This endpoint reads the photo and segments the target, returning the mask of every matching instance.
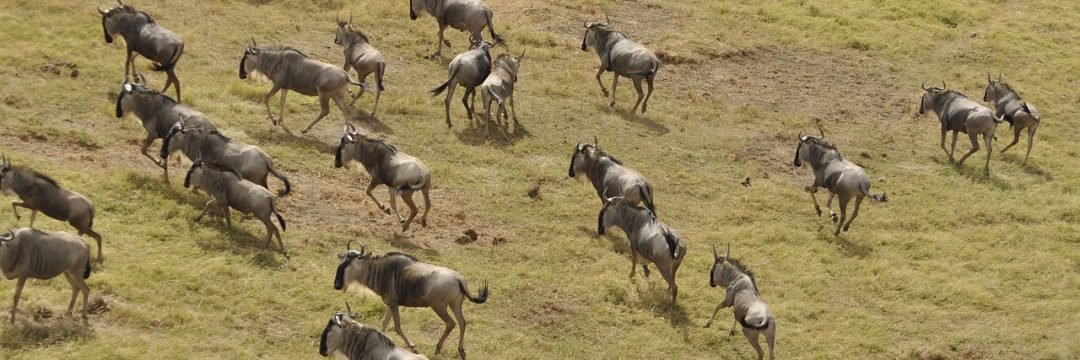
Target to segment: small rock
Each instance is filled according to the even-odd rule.
[[[508,242],[508,239],[507,239],[503,237],[495,237],[492,242],[492,245],[499,245],[504,244]]]
[[[540,190],[540,185],[535,185],[535,186],[531,188],[528,192],[528,196],[531,198],[536,199],[540,199],[541,195]]]
[[[479,236],[477,232],[473,229],[469,229],[464,232],[464,234],[472,241],[473,241],[477,240]]]

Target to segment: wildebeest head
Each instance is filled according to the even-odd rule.
[[[0,244],[5,244],[9,241],[11,241],[14,237],[14,232],[10,229],[8,229],[7,233],[3,235],[0,235]]]
[[[579,142],[576,146],[571,158],[568,175],[571,178],[585,176],[587,169],[587,160],[596,158],[598,149],[598,140],[594,135],[594,144],[583,144]]]
[[[797,137],[798,139],[793,165],[800,168],[803,161],[810,161],[807,157],[809,153],[806,149],[807,147],[824,143],[825,136],[823,130],[819,127],[820,137],[803,136],[803,131],[801,130]]]
[[[132,27],[136,27],[155,22],[146,12],[136,11],[134,7],[123,3],[121,0],[117,0],[119,6],[114,8],[106,9],[101,9],[100,0],[97,6],[97,10],[102,17],[102,25],[104,34],[104,38],[107,43],[113,43],[113,34]]]
[[[365,246],[361,244],[359,250],[355,250],[351,249],[351,240],[347,246],[347,250],[344,254],[339,255],[340,261],[339,265],[337,269],[333,286],[335,290],[347,290],[346,278],[351,279],[356,278],[353,272],[362,271],[362,268],[358,266],[353,266],[353,264],[358,264],[371,255],[371,253],[365,251]]]
[[[251,46],[247,47],[244,52],[240,61],[239,68],[239,79],[246,79],[251,72],[256,70],[260,55],[261,49],[257,48],[257,45],[253,37]]]
[[[927,88],[925,82],[920,86],[924,91],[920,104],[919,115],[925,114],[925,111],[932,109],[934,104],[935,99],[942,94],[946,92],[946,86],[943,80],[943,86],[940,88],[931,87]]]
[[[355,154],[349,153],[347,157],[344,153],[347,146],[351,144],[356,144],[359,140],[359,134],[355,126],[350,123],[346,123],[345,130],[338,147],[335,152],[335,162],[334,166],[337,168],[343,167],[346,162],[354,161]]]
[[[727,284],[718,284],[718,281],[722,281],[724,272],[726,267],[730,267],[729,261],[730,255],[730,243],[728,243],[726,254],[722,257],[718,255],[715,244],[713,246],[714,263],[710,272],[710,279],[709,281],[710,287],[715,287],[719,285],[727,286]]]
[[[353,17],[351,13],[348,22],[341,21],[340,19],[336,19],[337,27],[335,34],[334,44],[346,46],[350,40],[354,41],[358,39],[366,43],[370,42],[367,36],[360,29],[353,27]]]
[[[207,171],[231,173],[236,176],[236,179],[242,179],[241,174],[236,170],[232,168],[219,165],[215,163],[196,158],[186,174],[183,185],[185,188],[189,188],[193,182],[197,184],[202,183],[202,177],[207,176]]]
[[[10,175],[9,173],[13,170],[10,161],[10,159],[4,154],[0,156],[0,192],[4,193],[8,193],[12,191],[12,184],[9,183],[12,181],[6,181]]]
[[[984,97],[983,101],[988,102],[992,101],[1012,91],[1008,84],[1004,83],[1002,79],[1002,75],[999,73],[997,80],[992,80],[988,72],[987,77],[988,83],[984,93]]]
[[[609,211],[612,207],[623,205],[623,196],[611,197],[607,197],[607,188],[604,191],[604,198],[605,200],[598,217],[598,234],[603,236],[606,232],[606,230],[615,224],[615,219],[616,213]]]
[[[409,0],[410,6],[410,20],[416,20],[420,14],[427,12],[427,8],[426,5],[425,0]]]
[[[351,310],[351,306],[346,302],[347,311],[343,313],[339,311],[335,312],[332,316],[321,335],[320,340],[320,355],[325,356],[329,356],[330,350],[332,348],[336,349],[340,347],[341,339],[341,334],[348,322],[354,322],[355,315]]]
[[[594,47],[598,44],[596,38],[598,32],[606,32],[610,31],[609,20],[605,14],[605,23],[584,21],[585,34],[581,46],[581,51],[587,51],[588,47]]]
[[[145,78],[140,74],[136,74],[134,83],[125,81],[122,85],[116,101],[116,105],[115,114],[117,118],[122,118],[126,112],[134,108],[135,105],[131,95],[137,93],[143,93],[154,92],[147,87]]]

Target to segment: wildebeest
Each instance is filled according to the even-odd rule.
[[[147,134],[141,145],[140,152],[159,166],[165,167],[164,163],[154,156],[150,154],[148,149],[155,139],[164,139],[176,123],[182,122],[189,127],[216,130],[216,128],[203,113],[184,105],[161,93],[147,88],[145,83],[129,83],[125,82],[122,86],[116,102],[116,117],[121,118],[132,112],[140,120]]]
[[[334,289],[345,291],[354,284],[370,290],[379,296],[387,306],[382,325],[384,332],[390,319],[393,319],[396,332],[413,352],[417,352],[416,347],[403,333],[400,326],[399,306],[410,307],[431,307],[444,322],[446,327],[437,344],[435,354],[439,354],[444,342],[456,324],[447,311],[447,306],[452,310],[460,327],[459,354],[463,360],[466,353],[463,346],[466,321],[462,312],[462,303],[466,299],[478,304],[484,303],[488,296],[488,288],[486,283],[482,286],[478,296],[474,297],[469,292],[466,280],[458,273],[450,269],[422,262],[411,256],[405,254],[392,252],[381,256],[372,256],[362,245],[359,251],[347,247],[337,268],[334,283]]]
[[[475,88],[483,83],[490,73],[492,63],[489,49],[493,47],[491,43],[481,42],[472,49],[458,55],[452,60],[448,66],[449,75],[448,80],[432,90],[432,97],[446,90],[447,94],[444,101],[445,115],[448,127],[452,127],[449,112],[450,102],[458,84],[466,88],[462,101],[471,122],[473,118],[473,108],[468,100],[475,94]]]
[[[987,149],[987,155],[984,170],[985,175],[989,176],[989,164],[992,153],[992,142],[997,124],[1003,121],[1003,118],[995,118],[990,109],[969,99],[962,93],[952,90],[946,90],[944,81],[942,88],[926,87],[924,82],[921,86],[924,91],[921,101],[919,112],[920,116],[929,110],[935,112],[939,118],[941,125],[941,147],[948,157],[950,162],[954,162],[953,153],[955,148],[958,131],[968,134],[973,148],[962,156],[957,165],[962,165],[965,160],[980,149],[977,136],[982,135]],[[951,149],[945,149],[945,139],[948,131],[953,132]]]
[[[62,221],[66,221],[75,228],[80,236],[86,234],[95,239],[98,247],[97,261],[103,261],[102,248],[102,237],[92,229],[95,215],[95,210],[91,201],[81,194],[64,189],[53,179],[41,173],[29,168],[13,166],[7,156],[3,154],[0,166],[0,193],[17,196],[22,202],[11,202],[14,215],[17,221],[21,218],[17,211],[17,207],[22,207],[31,210],[30,223],[31,228],[39,211],[52,218]]]
[[[498,107],[494,121],[498,121],[500,115],[506,121],[506,111],[505,102],[509,102],[515,125],[519,123],[514,102],[514,89],[520,64],[524,56],[524,49],[519,57],[515,57],[510,54],[501,54],[495,59],[493,69],[479,88],[485,113],[486,131],[490,137],[490,122],[492,121],[490,108],[492,100],[496,101]],[[507,131],[501,127],[504,139],[508,140]]]
[[[284,189],[280,190],[278,196],[288,195],[291,190],[291,184],[287,178],[274,168],[272,158],[260,148],[228,138],[216,130],[190,126],[188,121],[174,123],[165,137],[159,154],[164,165],[167,161],[168,156],[177,151],[182,152],[187,158],[192,160],[199,159],[231,169],[240,174],[242,178],[261,186],[267,188],[268,175],[272,175],[284,183]],[[166,178],[168,173],[166,168]]]
[[[1005,152],[1019,141],[1021,132],[1026,128],[1028,137],[1028,145],[1023,164],[1027,162],[1033,143],[1034,135],[1041,121],[1041,117],[1036,107],[1024,100],[1006,83],[1002,81],[1000,73],[997,80],[992,80],[987,73],[987,83],[983,101],[990,102],[997,115],[1010,123],[1014,132],[1014,138],[1001,152]]]
[[[131,6],[117,0],[120,6],[102,11],[99,3],[97,9],[101,15],[105,41],[112,44],[114,35],[119,35],[124,38],[127,50],[127,55],[125,63],[125,80],[131,71],[135,52],[154,62],[154,71],[165,71],[168,77],[162,92],[166,91],[170,85],[175,84],[177,100],[181,100],[180,82],[174,71],[176,64],[184,50],[184,43],[175,33],[159,25],[146,13],[142,11],[137,11]]]
[[[658,220],[650,210],[630,205],[625,202],[619,197],[608,198],[600,211],[598,219],[598,234],[604,235],[607,229],[613,226],[619,227],[625,232],[631,249],[632,261],[630,277],[634,278],[638,255],[643,256],[642,268],[645,276],[649,277],[648,262],[654,263],[669,286],[672,296],[672,304],[676,302],[678,287],[675,281],[676,273],[687,251],[687,246],[685,242],[677,232]]]
[[[324,329],[320,338],[319,354],[323,356],[329,356],[333,354],[338,357],[353,360],[427,360],[427,357],[411,353],[395,345],[388,336],[377,329],[361,323],[353,319],[354,315],[350,311],[346,313],[335,312]]]
[[[730,257],[730,244],[728,244],[726,255],[721,258],[713,245],[714,263],[710,272],[710,287],[722,286],[726,288],[726,294],[724,299],[716,308],[704,327],[709,328],[719,310],[726,307],[733,307],[735,320],[728,336],[733,336],[738,323],[742,325],[744,334],[757,353],[759,360],[763,359],[763,351],[758,341],[760,334],[764,334],[768,343],[770,360],[774,358],[774,351],[776,324],[774,316],[767,305],[761,298],[754,278],[754,274],[737,260]]]
[[[433,56],[440,56],[444,42],[449,48],[450,42],[444,39],[444,31],[448,26],[461,31],[468,31],[470,35],[469,39],[470,43],[483,41],[482,30],[487,27],[495,44],[502,43],[501,37],[496,34],[492,22],[493,12],[480,0],[410,0],[410,19],[416,20],[420,14],[426,13],[432,15],[437,20],[439,27],[439,33],[438,49]]]
[[[642,105],[642,113],[646,112],[649,100],[653,91],[653,80],[660,66],[660,61],[652,52],[643,46],[629,39],[624,33],[615,30],[607,23],[585,22],[586,31],[581,46],[581,51],[586,51],[590,47],[594,48],[601,61],[599,69],[596,75],[596,79],[605,97],[609,95],[601,80],[601,75],[607,71],[615,72],[612,85],[610,106],[615,107],[615,92],[619,76],[627,77],[633,81],[638,96],[634,107],[631,113],[637,112],[637,106]],[[643,93],[641,84],[642,80],[647,80],[648,94]]]
[[[185,177],[184,184],[185,188],[191,187],[193,183],[197,188],[202,189],[211,195],[212,199],[206,203],[202,211],[194,220],[198,222],[207,212],[215,208],[223,211],[227,225],[231,227],[230,207],[244,213],[250,213],[263,222],[267,230],[267,246],[271,246],[273,237],[276,236],[284,256],[289,257],[280,233],[271,220],[271,215],[276,217],[281,226],[281,231],[286,230],[286,224],[282,216],[275,208],[273,195],[269,191],[262,187],[242,178],[236,171],[196,159]]]
[[[821,211],[816,199],[816,193],[819,187],[823,187],[830,191],[826,206],[830,212],[831,218],[837,225],[834,235],[839,235],[841,230],[847,231],[853,221],[859,215],[859,209],[864,197],[869,196],[873,199],[885,201],[885,196],[871,195],[869,191],[871,186],[870,180],[861,167],[843,158],[835,146],[826,142],[824,132],[819,129],[822,137],[803,136],[800,130],[795,154],[794,165],[799,168],[804,161],[809,164],[814,173],[814,180],[812,185],[805,188],[811,195],[816,212],[820,217]],[[838,197],[841,214],[837,217],[831,206],[834,195]],[[853,197],[855,201],[855,205],[850,219],[846,219],[847,213],[847,205]]]
[[[655,214],[656,210],[654,204],[652,186],[641,174],[623,165],[619,160],[600,149],[594,136],[594,144],[586,144],[578,143],[571,158],[568,177],[581,180],[586,179],[592,184],[601,201],[606,201],[608,196],[622,197],[627,204],[634,205],[641,203]]]
[[[321,112],[312,122],[302,129],[302,133],[306,133],[319,121],[329,113],[329,102],[332,98],[347,119],[353,117],[344,100],[350,80],[345,70],[323,62],[311,59],[298,50],[287,47],[277,47],[259,48],[252,38],[252,46],[246,48],[239,65],[239,78],[246,79],[252,72],[257,72],[269,78],[273,84],[271,89],[263,100],[271,121],[276,125],[283,121],[285,111],[287,91],[291,90],[307,96],[319,96]],[[268,102],[280,90],[280,115],[275,119]]]
[[[375,116],[381,93],[384,89],[383,80],[386,64],[382,54],[370,44],[369,38],[359,29],[353,26],[351,14],[348,22],[337,21],[337,29],[334,43],[343,46],[345,62],[343,68],[347,73],[350,68],[356,69],[358,82],[362,84],[360,90],[350,103],[351,107],[367,89],[366,80],[369,75],[374,73],[376,86],[375,91],[375,101],[370,115]]]
[[[83,309],[82,318],[85,323],[88,319],[88,297],[90,289],[85,280],[91,275],[90,258],[90,247],[82,238],[65,232],[44,232],[28,228],[22,228],[8,231],[6,235],[0,235],[0,270],[8,280],[18,278],[13,303],[10,322],[14,323],[17,307],[24,284],[28,278],[49,280],[63,273],[72,287],[72,295],[66,314],[72,315],[79,292],[83,293]]]
[[[382,140],[372,138],[365,134],[361,134],[352,124],[347,123],[342,139],[335,153],[335,167],[340,168],[346,166],[352,167],[352,163],[360,163],[371,177],[366,193],[382,211],[388,214],[392,211],[402,225],[402,231],[407,231],[411,222],[419,211],[412,198],[414,192],[419,189],[424,196],[425,208],[420,222],[423,227],[427,226],[427,216],[431,206],[430,198],[431,178],[431,170],[418,159],[402,152],[392,145]],[[389,189],[390,207],[386,207],[373,196],[372,190],[379,185],[386,185]],[[401,217],[397,210],[396,199],[399,195],[409,207],[410,213],[408,219]]]

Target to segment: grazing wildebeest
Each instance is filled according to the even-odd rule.
[[[216,128],[203,113],[186,106],[159,92],[147,88],[145,83],[129,83],[125,82],[122,86],[116,102],[116,117],[121,118],[132,112],[140,120],[147,134],[141,145],[140,152],[159,166],[165,167],[164,163],[154,156],[150,154],[148,149],[155,139],[164,139],[176,123],[182,122],[189,127],[216,130]]]
[[[1022,130],[1027,129],[1028,145],[1023,164],[1026,165],[1033,143],[1034,135],[1041,121],[1041,116],[1035,106],[1021,99],[1019,95],[1007,84],[1001,78],[1001,74],[995,82],[987,73],[988,84],[985,91],[983,100],[991,103],[997,114],[1010,123],[1014,132],[1014,139],[1001,152],[1005,152],[1019,141]]]
[[[944,81],[942,88],[926,87],[924,82],[921,86],[924,91],[920,104],[919,115],[923,114],[928,110],[936,113],[941,124],[941,147],[948,157],[950,162],[954,162],[953,153],[955,149],[958,132],[963,132],[969,135],[972,145],[972,149],[962,156],[957,165],[962,165],[965,160],[980,149],[978,136],[982,134],[987,150],[987,155],[984,170],[984,175],[989,176],[989,164],[992,153],[992,142],[997,124],[1003,121],[1003,118],[995,118],[992,111],[988,108],[969,99],[962,93],[952,90],[946,90]],[[953,132],[951,149],[945,149],[945,139],[948,131]]]
[[[487,27],[495,44],[502,43],[502,39],[494,31],[492,23],[492,11],[480,0],[410,0],[410,19],[416,20],[419,14],[427,13],[435,17],[439,26],[439,37],[438,50],[432,55],[440,57],[443,44],[450,48],[450,42],[444,39],[444,31],[448,26],[461,31],[468,31],[470,35],[469,39],[470,43],[483,41],[482,30]]]
[[[508,101],[512,112],[514,123],[519,124],[514,103],[514,89],[520,64],[524,56],[524,49],[519,57],[515,57],[510,54],[501,54],[495,59],[493,69],[479,88],[485,113],[485,129],[490,137],[490,122],[492,121],[490,108],[492,100],[496,101],[498,108],[496,112],[495,121],[501,116],[506,121],[506,108],[504,104]],[[505,140],[509,140],[506,130],[500,126]]]
[[[650,50],[631,40],[624,33],[614,30],[608,23],[590,22],[584,24],[586,30],[581,47],[581,51],[587,51],[588,47],[594,48],[601,61],[599,69],[596,75],[596,79],[605,97],[609,95],[601,80],[601,75],[607,71],[615,72],[612,85],[610,106],[615,107],[615,94],[618,77],[623,76],[632,80],[638,95],[636,103],[631,113],[637,112],[637,106],[642,105],[642,113],[646,112],[649,100],[653,91],[653,80],[660,66],[660,61]],[[647,80],[648,94],[643,93],[641,84],[642,80]]]
[[[347,119],[353,117],[345,102],[345,97],[350,80],[346,71],[327,63],[311,59],[296,49],[286,47],[278,48],[259,48],[252,38],[252,46],[246,48],[239,65],[239,78],[246,79],[252,72],[257,72],[269,78],[274,85],[263,100],[270,119],[275,126],[281,123],[284,117],[287,91],[291,90],[307,96],[319,96],[321,113],[301,131],[305,134],[318,122],[329,113],[329,102],[332,98]],[[280,90],[280,115],[275,118],[268,102]]]
[[[432,96],[436,96],[446,90],[447,94],[444,101],[445,115],[448,127],[452,127],[449,113],[449,109],[452,98],[458,84],[466,88],[462,101],[471,122],[473,118],[473,108],[469,101],[475,93],[475,88],[483,83],[490,73],[492,64],[489,49],[493,47],[491,43],[481,42],[475,48],[455,56],[448,66],[449,75],[448,80],[432,90]]]
[[[268,175],[272,175],[284,183],[284,189],[280,190],[278,196],[288,195],[291,190],[291,184],[288,179],[274,168],[271,157],[260,148],[228,138],[216,130],[190,126],[187,121],[175,123],[164,139],[160,153],[163,164],[167,162],[167,157],[177,151],[182,152],[189,160],[199,159],[234,170],[244,179],[266,188]],[[168,173],[166,168],[166,178]]]
[[[687,246],[685,242],[677,232],[658,220],[650,210],[627,204],[621,197],[608,198],[600,211],[598,219],[598,234],[604,235],[607,229],[613,226],[619,227],[625,232],[631,249],[632,261],[630,277],[634,277],[639,255],[644,258],[642,265],[643,273],[647,278],[650,274],[647,266],[648,262],[654,263],[669,286],[672,295],[672,304],[676,302],[678,287],[675,281],[676,273],[687,251]]]
[[[402,152],[383,140],[373,138],[358,132],[355,126],[347,123],[344,134],[336,151],[334,166],[338,168],[355,163],[360,163],[371,177],[366,193],[382,211],[388,214],[392,211],[402,225],[402,231],[407,231],[411,222],[419,211],[412,198],[414,192],[419,189],[424,196],[425,208],[420,222],[423,227],[427,226],[427,216],[431,206],[429,193],[431,186],[431,172],[427,166],[418,159]],[[386,185],[389,189],[390,207],[386,207],[373,196],[372,190],[379,185]],[[398,213],[395,199],[400,196],[411,211],[407,220]]]
[[[594,144],[586,144],[578,143],[572,156],[570,164],[568,177],[591,182],[601,201],[606,201],[608,196],[622,197],[627,204],[634,205],[641,203],[655,214],[652,186],[641,174],[625,166],[617,159],[600,149],[598,145],[598,141],[594,136]]]
[[[380,256],[372,256],[362,245],[359,251],[347,247],[346,254],[340,255],[341,261],[337,268],[333,289],[345,291],[354,284],[370,290],[379,296],[387,306],[382,326],[384,332],[390,319],[393,319],[396,332],[413,352],[417,352],[416,346],[404,335],[400,327],[399,306],[410,307],[431,307],[444,322],[446,327],[437,344],[435,354],[438,355],[444,342],[456,324],[447,311],[447,306],[452,310],[460,327],[459,354],[463,360],[466,353],[463,346],[466,321],[462,312],[462,303],[466,299],[478,304],[484,303],[488,296],[488,288],[486,283],[482,286],[478,296],[474,297],[470,294],[466,281],[459,273],[447,268],[422,262],[409,255],[393,252]]]
[[[348,23],[337,20],[335,43],[343,47],[345,62],[343,68],[347,73],[351,67],[356,70],[361,88],[350,103],[351,107],[367,89],[366,80],[370,74],[375,73],[375,101],[370,115],[375,116],[381,93],[384,89],[383,80],[386,64],[382,54],[370,44],[369,38],[359,29],[353,26],[351,14]]]
[[[138,11],[118,0],[120,6],[106,10],[102,10],[99,3],[97,9],[101,15],[105,41],[109,43],[113,43],[113,36],[118,34],[126,40],[127,56],[125,63],[125,80],[132,70],[135,52],[154,62],[154,71],[165,71],[168,77],[165,86],[161,92],[165,92],[174,82],[178,101],[181,100],[180,82],[174,71],[176,64],[184,50],[184,43],[178,36],[169,30],[158,25],[146,12]]]
[[[263,222],[267,230],[267,246],[271,246],[273,237],[276,236],[284,256],[289,258],[280,233],[271,220],[271,215],[276,217],[281,226],[281,231],[286,230],[286,224],[282,216],[275,208],[273,196],[268,190],[242,178],[238,172],[213,164],[206,163],[196,159],[185,177],[183,186],[187,188],[194,184],[197,188],[202,189],[211,195],[212,199],[206,203],[202,211],[193,221],[197,222],[211,209],[216,208],[223,211],[227,226],[231,227],[230,207],[244,213],[250,213]]]
[[[345,358],[351,360],[427,360],[427,357],[411,353],[395,345],[388,336],[377,329],[361,323],[353,319],[354,316],[349,308],[348,313],[335,312],[324,329],[320,338],[319,354],[323,356],[329,356],[333,354],[340,358]]]
[[[22,228],[8,231],[6,235],[0,235],[0,270],[8,280],[18,278],[13,303],[10,322],[14,323],[17,307],[24,284],[28,278],[49,280],[63,273],[72,287],[72,295],[66,314],[72,316],[78,293],[83,292],[83,309],[82,318],[85,323],[88,319],[88,297],[90,289],[85,281],[91,274],[90,260],[90,247],[82,238],[65,232],[44,232],[28,228]]]
[[[857,165],[843,158],[835,146],[826,142],[824,132],[819,129],[822,137],[803,136],[800,130],[794,161],[795,167],[800,167],[804,161],[809,164],[814,173],[814,180],[812,185],[805,188],[811,195],[817,215],[821,216],[821,210],[816,199],[816,193],[819,187],[825,187],[829,192],[829,197],[826,204],[832,219],[837,225],[834,235],[839,235],[841,230],[847,231],[854,219],[858,216],[860,206],[864,198],[868,196],[876,200],[885,201],[885,195],[878,196],[870,194],[871,183],[864,170]],[[834,195],[838,197],[841,214],[838,219],[831,206]],[[848,203],[852,198],[856,199],[851,218],[846,220]]]
[[[30,224],[31,229],[39,211],[52,218],[62,221],[66,221],[75,228],[80,236],[86,234],[95,239],[98,246],[98,262],[103,261],[102,248],[102,237],[92,229],[95,213],[94,207],[91,201],[81,194],[61,188],[55,180],[43,174],[29,168],[12,166],[9,158],[4,155],[0,167],[0,193],[17,196],[22,202],[11,202],[14,217],[18,220],[22,219],[17,211],[17,207],[31,209]]]
[[[709,328],[719,310],[726,307],[733,307],[735,320],[728,336],[733,336],[738,323],[742,325],[744,334],[757,353],[759,360],[763,359],[763,351],[758,341],[761,334],[765,335],[769,348],[769,356],[770,360],[774,359],[774,351],[776,324],[774,316],[768,306],[761,298],[754,278],[754,274],[737,260],[730,257],[730,243],[725,257],[720,257],[713,245],[714,263],[710,272],[710,286],[715,287],[719,285],[726,288],[726,294],[724,299],[716,308],[704,327]]]

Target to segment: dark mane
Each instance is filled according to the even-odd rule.
[[[29,168],[21,167],[14,167],[13,165],[12,170],[16,171],[20,171],[31,176],[45,181],[53,185],[53,186],[60,187],[57,181],[46,175],[35,170]]]
[[[262,48],[261,51],[266,52],[277,53],[281,53],[294,52],[306,58],[311,58],[302,52],[294,48],[286,46],[272,46],[270,47]]]
[[[623,163],[613,156],[607,153],[594,145],[595,146],[593,146],[596,152],[597,152],[598,158],[602,158],[606,157],[608,158],[615,163],[619,165],[623,165]]]
[[[383,145],[390,149],[392,153],[396,153],[399,151],[396,147],[389,143],[385,139],[379,138],[371,137],[366,134],[358,133],[358,136],[365,141],[369,142]]]
[[[176,100],[165,94],[157,90],[149,88],[143,85],[133,84],[132,85],[135,91],[141,94],[151,95],[155,95],[160,96],[169,102],[169,103],[178,104]]]
[[[747,275],[750,279],[756,293],[758,291],[754,274],[751,270],[741,263],[739,259],[732,258],[728,258],[727,261],[737,270]]]
[[[371,43],[368,37],[359,28],[355,28],[350,25],[350,26],[347,27],[347,33],[358,37],[364,42],[369,44]]]
[[[368,259],[375,260],[382,259],[397,256],[401,256],[409,259],[416,262],[421,262],[417,258],[411,255],[403,253],[397,252],[389,252],[385,254],[380,256],[373,255]]]
[[[823,140],[822,138],[810,137],[808,141],[810,141],[814,144],[818,145],[830,150],[837,150],[836,146]]]
[[[963,98],[967,98],[968,97],[964,94],[958,91],[954,90],[945,90],[945,94],[948,95],[958,96]]]
[[[997,85],[1004,89],[1004,91],[1010,92],[1012,93],[1016,93],[1016,91],[1011,88],[1011,86],[1003,81],[996,81]]]

